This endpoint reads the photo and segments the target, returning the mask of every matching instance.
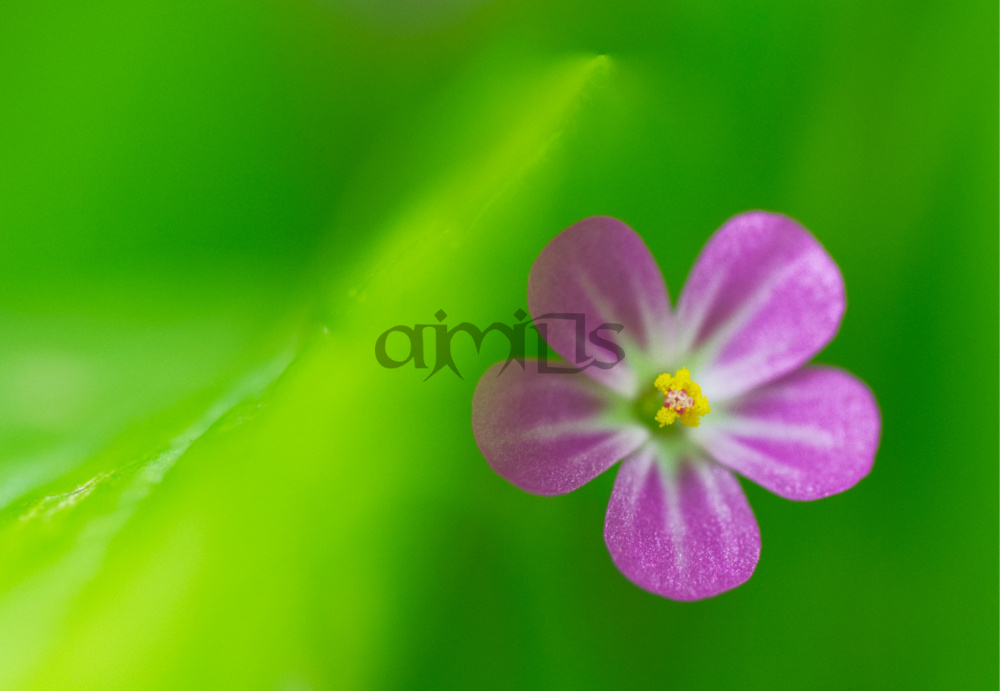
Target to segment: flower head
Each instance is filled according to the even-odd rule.
[[[490,466],[515,486],[540,495],[571,492],[622,460],[606,516],[605,539],[615,565],[638,586],[672,599],[703,599],[740,585],[752,575],[760,556],[760,530],[733,471],[784,497],[799,500],[817,499],[849,489],[871,470],[880,434],[880,413],[870,390],[851,374],[832,367],[805,365],[836,333],[846,305],[839,268],[809,232],[794,221],[778,214],[751,211],[731,219],[711,238],[698,259],[674,310],[655,262],[639,236],[621,221],[606,217],[588,217],[559,234],[540,253],[529,275],[528,300],[531,314],[584,313],[588,325],[621,324],[625,328],[609,338],[627,357],[612,368],[591,367],[577,375],[544,376],[532,360],[499,376],[500,363],[484,373],[474,394],[472,420],[476,442]],[[578,337],[570,326],[551,323],[545,335],[551,348],[573,361]]]

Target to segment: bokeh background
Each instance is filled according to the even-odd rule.
[[[697,688],[998,688],[998,12],[996,3],[765,0],[632,3],[506,0],[258,0],[109,2],[94,4],[10,2],[0,3],[0,689]],[[748,584],[708,601],[675,604],[637,589],[614,569],[601,529],[614,472],[558,499],[526,495],[493,474],[477,451],[470,428],[470,399],[479,374],[505,354],[502,343],[454,347],[463,376],[378,368],[372,349],[377,335],[394,324],[428,323],[443,308],[450,323],[508,321],[525,303],[526,275],[536,254],[560,229],[590,214],[619,216],[645,237],[675,297],[700,247],[725,218],[753,207],[786,212],[811,229],[843,268],[850,304],[839,336],[818,358],[852,370],[874,388],[885,422],[873,474],[845,494],[812,503],[789,502],[743,482],[763,532],[762,560]]]

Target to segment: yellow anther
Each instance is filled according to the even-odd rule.
[[[697,427],[700,423],[700,418],[711,411],[708,402],[697,383],[691,380],[689,371],[685,368],[681,368],[673,375],[665,373],[658,376],[654,383],[655,388],[663,394],[665,398],[663,406],[656,414],[655,419],[662,427],[672,424],[679,419],[682,424],[689,427]]]

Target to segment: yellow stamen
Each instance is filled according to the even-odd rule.
[[[656,378],[654,385],[665,397],[664,406],[660,408],[655,417],[661,428],[674,422],[679,419],[682,424],[689,427],[699,427],[701,417],[710,412],[709,403],[702,393],[699,385],[690,379],[690,372],[685,368],[681,368],[673,375],[663,373]]]

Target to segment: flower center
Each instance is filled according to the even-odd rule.
[[[664,397],[663,406],[656,412],[655,419],[661,428],[672,424],[679,419],[682,425],[690,427],[697,427],[700,423],[700,418],[711,411],[707,400],[703,395],[698,384],[691,380],[689,371],[685,368],[681,368],[673,375],[665,373],[658,376],[653,385]]]

